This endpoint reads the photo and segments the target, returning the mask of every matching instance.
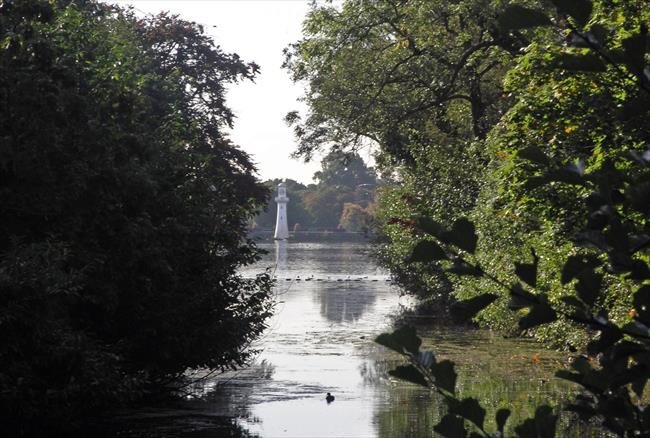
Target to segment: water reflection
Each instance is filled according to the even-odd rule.
[[[278,280],[275,290],[277,301],[276,313],[262,339],[252,346],[261,351],[256,362],[249,368],[205,380],[192,390],[210,402],[209,414],[236,417],[242,430],[264,437],[433,437],[433,427],[444,414],[444,405],[436,394],[414,385],[390,379],[387,371],[402,362],[402,358],[374,343],[373,339],[381,332],[390,330],[395,314],[401,314],[408,301],[388,282],[385,273],[378,269],[367,256],[368,248],[365,244],[340,242],[308,243],[277,241],[260,246],[270,251],[259,264],[244,271],[243,275],[252,275],[274,266]],[[535,406],[541,402],[560,403],[567,390],[566,384],[553,378],[553,371],[564,357],[551,352],[544,352],[530,342],[507,340],[485,331],[461,330],[445,327],[420,327],[418,331],[424,336],[424,348],[434,350],[440,359],[450,359],[458,363],[458,388],[462,397],[476,397],[489,410],[485,421],[492,422],[497,408],[510,407],[514,413],[510,425],[532,414]],[[579,436],[583,432],[573,430],[569,420],[563,419],[566,436]],[[328,405],[324,399],[327,392],[334,394],[337,400]],[[541,353],[541,360],[531,360],[535,353]]]
[[[240,423],[248,430],[264,436],[348,436],[381,437],[408,436],[423,437],[434,436],[433,428],[445,413],[445,405],[437,394],[426,389],[388,378],[388,370],[403,362],[400,357],[373,343],[375,335],[391,329],[393,316],[402,312],[405,302],[367,255],[368,246],[356,243],[316,243],[276,242],[274,260],[269,259],[266,263],[276,262],[278,281],[276,290],[280,303],[270,329],[260,345],[264,350],[260,357],[273,365],[276,371],[269,380],[246,383],[255,386],[249,408],[256,423],[243,418]],[[511,425],[533,414],[538,403],[560,403],[568,388],[565,383],[553,378],[553,372],[563,356],[550,352],[543,352],[541,360],[533,362],[531,358],[540,351],[536,345],[523,341],[507,340],[485,331],[461,330],[445,327],[420,327],[425,348],[434,350],[441,360],[447,358],[458,363],[458,388],[462,397],[477,397],[488,410],[487,421],[492,421],[497,408],[506,407],[513,409]],[[326,392],[332,392],[337,400],[328,406],[324,399]],[[571,425],[564,418],[565,431]]]
[[[503,408],[510,409],[512,413],[506,425],[505,436],[514,436],[514,427],[534,415],[536,407],[543,404],[561,406],[569,395],[577,389],[565,381],[554,378],[554,370],[562,366],[565,358],[562,354],[541,349],[536,344],[523,340],[508,340],[487,331],[444,327],[419,327],[418,331],[423,339],[423,349],[434,351],[439,359],[449,359],[456,363],[458,372],[457,391],[460,398],[475,397],[486,410],[486,425],[488,430],[495,430],[494,417],[497,410]],[[399,383],[388,392],[383,404],[377,404],[375,419],[378,429],[377,435],[381,437],[400,436],[434,436],[432,429],[446,413],[444,401],[438,393],[424,390],[414,385]],[[562,413],[559,423],[557,436],[601,436],[598,430],[579,424],[574,416]],[[379,374],[403,362],[398,355],[389,354],[377,358],[375,374]]]
[[[275,261],[276,271],[283,272],[287,270],[287,240],[275,240]]]
[[[362,281],[356,282],[352,280],[343,280],[332,284],[327,284],[318,289],[315,299],[319,301],[320,305],[320,314],[330,321],[338,323],[345,322],[353,322],[359,320],[366,311],[370,310],[376,299],[376,291],[373,287],[363,283]]]

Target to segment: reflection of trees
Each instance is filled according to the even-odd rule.
[[[189,393],[196,397],[191,405],[198,409],[206,408],[220,416],[227,417],[245,418],[248,422],[255,422],[250,407],[259,402],[259,395],[267,391],[268,385],[272,385],[273,377],[275,370],[275,365],[267,360],[260,360],[242,369],[231,371],[226,371],[221,374],[197,381],[188,387]]]
[[[249,367],[238,371],[228,371],[216,376],[212,376],[209,372],[202,370],[187,375],[188,379],[194,381],[185,388],[189,399],[174,404],[173,409],[166,407],[143,410],[137,413],[111,419],[110,423],[101,424],[101,430],[83,430],[90,436],[105,438],[118,436],[133,437],[171,436],[176,437],[229,438],[251,438],[255,436],[247,430],[247,425],[262,422],[251,413],[251,406],[258,400],[253,400],[255,393],[260,391],[260,387],[272,379],[275,367],[272,363],[262,360],[253,364]]]
[[[343,281],[345,282],[328,283],[324,283],[317,293],[321,306],[321,315],[333,322],[352,322],[358,320],[374,303],[376,299],[376,290],[369,284],[365,282]]]
[[[435,345],[434,350],[457,363],[457,395],[461,398],[471,397],[477,399],[481,405],[487,409],[486,430],[495,429],[494,418],[497,409],[507,407],[513,411],[506,425],[506,436],[514,436],[513,427],[534,416],[536,408],[541,404],[560,405],[574,390],[564,381],[553,378],[553,369],[531,364],[530,357],[536,350],[534,346],[526,347],[508,340],[480,339],[466,332],[436,326],[436,335],[424,340],[425,345]],[[433,428],[446,413],[447,408],[440,394],[422,387],[401,381],[386,382],[389,370],[404,364],[402,359],[384,349],[379,349],[365,362],[360,371],[365,383],[375,385],[382,393],[381,402],[377,404],[374,419],[379,437],[434,437]],[[596,428],[579,423],[576,417],[566,411],[560,415],[557,436],[601,436]],[[446,340],[446,335],[456,336],[454,340]],[[447,332],[442,336],[438,335],[440,331]],[[482,347],[476,342],[484,342]],[[495,350],[500,353],[491,354]]]
[[[333,322],[352,322],[358,320],[375,303],[377,295],[376,285],[365,281],[353,281],[371,272],[376,268],[369,260],[366,254],[361,253],[365,247],[353,244],[339,246],[328,254],[322,254],[314,259],[314,267],[316,272],[329,272],[340,275],[350,273],[349,278],[345,281],[320,283],[314,298],[319,300],[321,308],[320,312],[322,316]]]

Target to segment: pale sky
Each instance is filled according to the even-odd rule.
[[[319,158],[307,164],[289,157],[296,147],[291,128],[286,125],[283,119],[287,112],[294,110],[304,110],[304,105],[296,101],[302,90],[302,86],[293,84],[287,72],[281,68],[283,58],[282,49],[301,37],[302,20],[309,8],[309,0],[206,0],[202,1],[182,0],[107,0],[107,2],[133,6],[143,13],[157,13],[164,10],[180,15],[184,19],[203,24],[206,31],[225,52],[235,52],[246,62],[254,61],[262,67],[255,83],[243,82],[231,87],[227,97],[227,103],[237,115],[231,137],[233,141],[250,154],[257,166],[261,180],[276,178],[290,178],[305,183],[312,182],[313,173],[320,169]]]

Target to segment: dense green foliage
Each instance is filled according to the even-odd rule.
[[[427,216],[447,226],[462,217],[472,217],[482,238],[480,256],[483,263],[514,278],[513,265],[534,245],[552,273],[571,250],[570,238],[580,225],[574,197],[586,196],[566,187],[541,188],[533,194],[524,181],[536,167],[520,160],[516,152],[535,146],[551,152],[549,158],[562,167],[577,158],[587,166],[599,166],[612,151],[627,147],[631,136],[641,142],[645,137],[639,132],[623,133],[640,120],[641,112],[628,121],[617,121],[611,108],[623,105],[632,82],[618,81],[603,64],[588,66],[588,72],[565,73],[556,66],[576,66],[585,47],[576,47],[563,54],[561,49],[577,37],[569,31],[556,32],[545,26],[530,28],[500,21],[499,15],[508,2],[470,0],[458,2],[386,2],[349,1],[340,8],[332,5],[316,6],[305,23],[306,37],[288,49],[286,65],[296,80],[306,81],[310,112],[304,120],[290,113],[300,144],[298,153],[308,157],[313,150],[335,144],[334,150],[359,147],[369,140],[378,146],[378,166],[387,183],[377,201],[378,234],[382,237],[377,256],[405,289],[424,298],[445,305],[459,298],[469,298],[490,285],[482,279],[452,279],[436,265],[419,263],[410,257],[421,236],[413,234],[410,226],[416,217]],[[533,333],[540,339],[561,345],[584,346],[588,334],[562,321]],[[504,298],[478,317],[484,324],[511,332],[519,331]],[[613,285],[604,307],[623,318],[629,306],[629,288],[620,282]],[[629,4],[614,17],[598,11],[594,18],[634,28],[637,18],[629,19],[635,6]],[[547,283],[555,300],[571,292],[564,285]],[[623,39],[628,29],[610,37]]]
[[[252,176],[254,169],[246,154],[233,145],[223,133],[234,117],[223,101],[225,85],[253,77],[258,68],[218,49],[198,25],[167,15],[138,19],[128,11],[90,1],[29,1],[0,1],[0,364],[0,408],[3,414],[3,431],[29,432],[30,426],[65,424],[89,412],[177,387],[186,368],[222,369],[242,365],[250,355],[247,346],[264,328],[269,311],[270,280],[266,275],[250,280],[238,277],[237,268],[257,259],[255,246],[245,239],[246,225],[268,193]]]
[[[500,2],[468,0],[459,2],[435,1],[383,2],[348,1],[341,7],[326,5],[313,9],[305,24],[306,37],[288,49],[286,64],[295,79],[308,82],[306,100],[311,111],[303,121],[290,114],[299,142],[299,153],[308,157],[316,149],[329,145],[345,149],[356,149],[371,141],[379,148],[377,162],[388,183],[382,190],[377,213],[385,225],[380,231],[388,242],[380,250],[380,259],[393,273],[396,280],[412,292],[447,301],[451,288],[449,281],[437,268],[409,262],[408,257],[415,241],[401,226],[415,215],[425,214],[447,223],[464,214],[475,205],[486,161],[483,139],[510,102],[502,91],[502,79],[506,70],[504,66],[520,43],[507,38],[509,50],[503,49],[504,38],[493,31],[493,24]]]
[[[348,1],[340,9],[330,6],[315,7],[306,24],[307,36],[289,50],[288,64],[297,80],[307,80],[311,114],[295,128],[304,154],[334,141],[354,149],[364,137],[378,143],[384,172],[392,176],[394,185],[381,194],[379,213],[385,238],[379,257],[412,292],[446,303],[465,299],[452,307],[462,316],[478,316],[479,321],[510,332],[528,332],[549,341],[583,349],[585,356],[575,360],[572,369],[557,374],[582,386],[585,391],[571,407],[583,420],[598,421],[613,433],[626,436],[647,436],[650,426],[643,391],[650,374],[650,329],[647,321],[650,235],[648,217],[650,82],[648,23],[650,8],[644,1],[585,0],[512,2],[507,1],[403,2],[387,0],[380,2]],[[456,400],[454,365],[419,349],[419,339],[406,329],[378,338],[378,342],[407,356],[412,364],[395,369],[394,376],[436,388],[448,402],[449,413],[434,430],[445,436],[468,436],[491,435],[484,427],[485,410],[473,399]],[[535,417],[514,429],[519,436],[553,436],[557,415],[548,407],[540,407]],[[445,99],[440,90],[466,94],[471,99]],[[510,413],[497,413],[497,437]],[[492,74],[476,77],[477,66],[490,66]],[[471,100],[478,83],[483,100]]]

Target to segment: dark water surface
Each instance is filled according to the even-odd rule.
[[[204,400],[191,414],[180,412],[177,416],[185,419],[184,427],[167,428],[164,436],[197,436],[212,437],[246,435],[268,437],[433,437],[433,427],[444,414],[444,405],[435,393],[423,388],[389,378],[387,371],[402,362],[401,358],[372,342],[377,335],[392,328],[396,319],[414,304],[390,283],[388,275],[376,266],[369,256],[369,245],[357,242],[301,243],[297,242],[270,242],[259,245],[269,252],[260,263],[245,270],[242,275],[251,276],[269,267],[277,278],[275,293],[277,301],[276,312],[264,336],[252,347],[260,351],[255,362],[250,368],[204,379],[191,388],[192,393]],[[533,415],[535,407],[541,403],[557,404],[571,388],[553,377],[553,373],[566,359],[563,355],[545,350],[526,340],[508,340],[488,331],[442,327],[421,323],[418,330],[424,340],[423,348],[430,349],[441,359],[451,359],[458,364],[458,385],[460,395],[477,397],[488,410],[487,420],[491,422],[497,409],[504,407],[514,410],[510,425]],[[227,429],[209,422],[230,418],[234,425]],[[150,423],[161,429],[167,420],[156,420],[155,414]],[[324,397],[328,391],[337,397],[333,403],[327,404]],[[566,432],[573,436],[583,434],[578,428]],[[148,425],[150,436],[157,436]]]

